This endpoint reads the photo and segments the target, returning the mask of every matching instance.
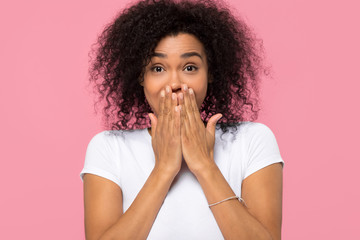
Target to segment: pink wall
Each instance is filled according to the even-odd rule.
[[[0,189],[0,239],[84,239],[82,185],[79,175],[83,165],[86,147],[92,136],[101,130],[100,116],[93,116],[92,97],[87,89],[87,54],[97,35],[103,27],[125,3],[120,1],[56,1],[35,0],[0,3],[0,60],[1,76],[0,99],[1,117],[0,132],[1,160]],[[264,42],[269,62],[273,65],[274,75],[273,79],[265,79],[262,92],[264,109],[258,121],[267,124],[276,135],[282,156],[285,162],[284,178],[283,239],[360,239],[358,216],[360,215],[359,166],[359,102],[360,76],[359,72],[360,36],[358,29],[360,20],[357,1],[287,1],[283,0],[265,1],[240,1],[230,0],[230,4],[236,7],[254,28]]]

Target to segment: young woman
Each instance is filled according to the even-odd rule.
[[[209,1],[189,1],[176,2],[165,0],[161,1],[141,1],[125,10],[107,27],[99,38],[99,47],[90,72],[96,88],[107,104],[104,109],[105,116],[112,129],[98,133],[91,140],[87,149],[84,167],[80,175],[84,184],[85,230],[88,239],[281,239],[282,205],[282,171],[283,163],[275,137],[271,130],[263,124],[252,122],[257,118],[256,99],[250,95],[257,92],[260,73],[263,69],[255,38],[244,23],[233,16],[223,5]],[[245,121],[247,116],[253,121]]]

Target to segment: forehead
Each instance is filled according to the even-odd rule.
[[[204,56],[205,54],[204,47],[202,43],[193,35],[185,33],[179,33],[178,35],[174,36],[167,36],[160,40],[158,44],[155,49],[155,52],[160,52],[168,54],[181,54],[185,52],[191,51],[195,51]]]

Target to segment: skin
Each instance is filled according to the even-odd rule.
[[[87,239],[146,239],[158,212],[175,177],[180,170],[182,157],[199,182],[209,203],[214,203],[235,195],[215,163],[213,157],[215,125],[222,114],[216,114],[210,119],[206,128],[200,117],[199,108],[206,95],[208,80],[206,58],[202,44],[194,36],[187,34],[181,34],[162,38],[154,52],[163,54],[162,57],[154,57],[146,68],[144,80],[141,84],[144,88],[145,95],[154,113],[149,114],[152,126],[150,131],[152,138],[152,145],[155,155],[155,166],[149,177],[128,210],[124,214],[122,207],[122,193],[120,188],[110,180],[91,174],[84,174],[85,229]],[[211,207],[214,216],[225,239],[281,239],[282,193],[282,165],[278,163],[268,166],[247,177],[242,183],[242,197],[246,202],[247,208],[240,202],[233,199]],[[200,56],[181,57],[184,53],[195,52]],[[194,71],[190,64],[198,68]]]
[[[141,84],[144,88],[144,93],[149,104],[155,114],[149,114],[152,124],[152,131],[148,130],[153,137],[152,145],[157,159],[163,159],[162,155],[166,155],[165,159],[177,159],[167,167],[175,167],[174,172],[180,171],[182,155],[187,162],[189,168],[201,167],[201,164],[191,159],[200,159],[211,158],[213,153],[215,124],[222,114],[215,115],[209,120],[208,129],[205,129],[203,123],[200,118],[199,109],[206,95],[208,80],[208,69],[205,51],[201,42],[193,35],[180,33],[176,37],[172,36],[167,37],[160,41],[155,50],[155,55],[145,69],[144,80]],[[196,138],[189,139],[192,127],[199,130],[195,132]],[[166,101],[166,98],[161,96],[167,96],[171,94],[171,101]],[[207,144],[203,144],[202,139],[207,139]],[[156,132],[157,125],[162,127]],[[159,112],[159,108],[163,108],[163,113]],[[189,120],[181,122],[179,118]],[[158,145],[166,154],[160,151]],[[192,146],[201,146],[199,149]]]
[[[197,106],[200,107],[206,95],[208,80],[208,69],[205,51],[202,44],[197,38],[192,35],[179,33],[176,37],[167,37],[159,42],[154,52],[158,56],[154,56],[146,67],[144,77],[144,81],[140,83],[144,88],[144,92],[145,96],[156,116],[159,115],[160,92],[168,85],[170,88],[171,92],[175,93],[177,99],[179,100],[181,95],[181,87],[185,84],[195,92]],[[181,57],[181,54],[192,53],[194,54]]]

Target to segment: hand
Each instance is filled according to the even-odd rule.
[[[181,147],[180,124],[180,110],[177,104],[177,98],[176,94],[172,92],[169,86],[166,91],[163,89],[160,94],[159,112],[158,117],[151,113],[149,115],[151,122],[151,126],[152,146],[154,151],[155,157],[155,168],[166,171],[175,176],[179,171],[181,167],[182,158]]]
[[[199,110],[196,101],[195,95],[193,90],[185,85],[183,87],[183,93],[180,93],[180,101],[179,101],[181,108],[180,114],[181,130],[181,147],[183,156],[190,170],[196,175],[196,173],[214,164],[213,154],[215,141],[215,128],[217,121],[223,116],[220,114],[216,114],[209,119],[206,129],[201,118]]]

